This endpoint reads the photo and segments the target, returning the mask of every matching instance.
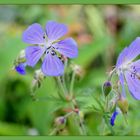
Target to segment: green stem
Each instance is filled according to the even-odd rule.
[[[106,114],[104,114],[103,119],[104,117],[104,122],[107,126],[110,131],[111,131],[112,135],[114,135],[115,134],[114,129],[113,131],[111,124],[110,126],[109,120]],[[109,112],[108,111],[108,100],[109,100],[107,95],[105,103],[105,113]],[[102,134],[104,134],[104,130],[105,130],[104,128]],[[104,125],[104,127],[105,127],[105,126]]]
[[[80,114],[78,114],[80,122],[80,126],[82,130],[82,134],[85,135],[86,135],[86,130],[85,125],[84,125],[82,120],[79,115]]]
[[[106,113],[108,110],[108,95],[106,98],[105,104],[106,102],[105,109]]]
[[[49,133],[50,136],[55,135],[56,135],[57,131],[58,133],[58,128],[54,128],[50,134]]]
[[[64,75],[62,76],[63,84],[64,88],[66,93],[68,94],[68,91],[66,85],[65,78],[65,74],[68,62],[68,61],[67,59],[64,63]]]
[[[78,118],[76,117],[74,117],[75,123],[78,127],[79,131],[81,135],[86,135],[86,131],[84,130],[86,130],[84,125],[78,113]],[[71,105],[73,110],[75,109],[74,104],[73,100]]]
[[[75,79],[75,72],[73,72],[71,81],[70,86],[70,94],[72,98],[74,93],[73,92],[73,91]]]
[[[109,121],[107,117],[108,116],[104,116],[104,119],[106,124],[110,131],[111,131],[112,135],[115,135],[114,129],[113,131],[111,124],[110,126]]]
[[[72,110],[71,112],[70,112],[64,116],[66,118],[70,116],[70,115],[74,113]]]
[[[101,130],[102,129],[101,133],[102,137],[104,135],[105,127],[105,121],[103,117],[102,122],[101,128],[102,126]]]
[[[63,83],[63,87],[65,91],[65,94],[68,95],[68,91],[66,85],[65,78],[64,74],[62,77]]]
[[[65,99],[66,95],[66,92],[61,81],[60,77],[57,77],[57,81],[60,88],[63,93],[62,95],[60,92],[58,92],[59,96],[63,99]]]
[[[82,121],[79,115],[78,116],[79,119],[77,121],[77,117],[74,117],[75,124],[76,124],[79,130],[81,135],[86,135],[86,133],[84,125],[82,122]],[[72,98],[73,96],[73,90],[75,78],[75,73],[73,72],[70,86],[70,92]],[[66,98],[67,92],[65,88],[64,83],[63,84],[60,78],[59,76],[57,79],[60,86]],[[75,109],[75,105],[72,99],[71,102],[71,106],[73,110]],[[72,114],[72,113],[73,112],[69,113]]]
[[[127,119],[126,114],[123,113],[123,116],[126,124],[128,124],[128,123]]]
[[[108,82],[109,80],[110,82],[113,75],[116,71],[115,67],[110,73],[108,78]]]
[[[65,96],[66,93],[64,87],[60,78],[61,77],[57,77],[58,82]]]

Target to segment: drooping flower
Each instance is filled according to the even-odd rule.
[[[115,123],[115,120],[117,116],[119,113],[115,110],[112,115],[110,121],[110,123],[113,127]]]
[[[18,64],[16,67],[15,65],[15,69],[19,74],[24,75],[26,74],[26,65],[28,64],[24,63],[22,63]]]
[[[140,37],[137,37],[130,45],[129,47],[124,48],[124,49],[120,54],[117,60],[116,69],[117,73],[119,77],[122,88],[122,94],[125,98],[125,83],[126,83],[131,94],[135,99],[140,100],[140,60],[138,60],[134,61],[136,57],[140,54]]]
[[[68,30],[66,25],[52,21],[48,21],[45,28],[45,32],[42,28],[40,24],[36,23],[33,24],[26,29],[23,34],[23,40],[25,43],[32,44],[34,44],[28,47],[27,47],[25,51],[27,64],[29,66],[34,67],[41,58],[43,59],[43,61],[42,68],[41,68],[44,75],[53,76],[58,76],[62,75],[64,71],[64,67],[63,63],[59,57],[60,54],[65,56],[69,58],[73,58],[77,57],[78,53],[77,43],[71,38],[67,38],[63,40],[59,40],[60,38],[66,34]]]

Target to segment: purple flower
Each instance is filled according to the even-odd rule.
[[[52,76],[59,76],[63,74],[64,70],[64,66],[60,58],[59,59],[60,54],[65,56],[69,58],[74,58],[78,56],[78,51],[77,44],[72,38],[68,38],[63,40],[59,40],[61,37],[65,35],[68,31],[67,26],[63,24],[55,22],[56,21],[48,21],[45,28],[45,32],[42,28],[40,24],[35,23],[30,26],[24,31],[23,36],[23,40],[25,43],[34,44],[26,48],[25,52],[27,63],[28,66],[34,67],[41,58],[42,58],[43,62],[42,67],[42,71],[45,75]]]
[[[26,74],[26,69],[25,71],[26,65],[26,63],[20,63],[19,65],[15,66],[15,69],[19,74],[24,75]]]
[[[140,100],[140,60],[138,60],[134,61],[134,60],[140,53],[140,37],[137,37],[130,45],[129,47],[124,48],[124,49],[120,54],[117,61],[116,68],[117,73],[119,76],[120,81],[122,88],[122,93],[124,97],[125,95],[125,83],[126,83],[131,94],[135,99]]]
[[[115,110],[112,115],[110,121],[110,123],[113,127],[114,126],[116,117],[119,113]]]

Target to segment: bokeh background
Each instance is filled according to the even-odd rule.
[[[33,101],[30,95],[30,87],[33,76],[33,69],[29,69],[26,76],[21,76],[12,70],[14,60],[22,49],[23,49],[28,45],[22,42],[22,32],[31,24],[36,22],[44,26],[48,20],[53,20],[67,24],[69,28],[67,36],[71,36],[78,42],[79,52],[79,56],[72,62],[79,65],[83,68],[84,72],[82,79],[76,82],[75,88],[75,92],[78,93],[79,99],[85,101],[83,106],[86,106],[86,103],[91,103],[94,101],[90,98],[88,98],[88,94],[91,93],[101,94],[101,87],[107,77],[107,72],[109,72],[115,64],[117,57],[121,50],[132,42],[136,37],[140,36],[140,5],[0,5],[0,135],[49,135],[49,134],[53,128],[53,123],[56,117],[61,115],[61,111],[59,111],[60,103],[54,100],[47,100],[46,96],[56,94],[56,85],[52,77],[47,77],[41,87],[36,94],[41,99],[37,101]],[[134,100],[128,93],[127,97],[129,102],[128,124],[125,123],[122,115],[117,115],[116,124],[113,128],[117,135],[140,135],[140,101]],[[89,135],[101,135],[102,123],[102,119],[100,115],[90,110],[86,110],[84,113],[85,124],[89,131]],[[60,134],[65,135],[77,135],[73,128],[76,127],[68,122],[65,130]],[[110,135],[109,129],[105,129],[105,134]]]

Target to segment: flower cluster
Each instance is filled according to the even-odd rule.
[[[24,75],[26,74],[26,66],[34,67],[41,59],[42,65],[40,70],[36,71],[35,77],[33,83],[33,90],[40,86],[41,83],[45,76],[59,76],[63,75],[64,71],[64,62],[68,58],[76,58],[78,55],[78,48],[77,44],[73,38],[60,39],[69,31],[66,25],[52,21],[47,21],[44,31],[40,24],[36,23],[29,26],[23,33],[22,38],[23,42],[30,44],[25,50],[24,53],[26,55],[22,55],[22,57],[18,57],[18,59],[16,62],[15,69],[19,74]],[[112,114],[109,121],[110,125],[114,126],[116,117],[120,113],[115,109],[119,108],[123,114],[127,114],[128,108],[128,103],[126,99],[126,92],[125,88],[127,86],[131,94],[135,99],[140,100],[140,60],[135,60],[140,53],[140,37],[137,37],[130,45],[130,46],[125,48],[120,54],[117,60],[115,67],[110,74],[107,81],[103,84],[103,90],[107,104],[104,110]],[[117,95],[114,101],[115,102],[112,108],[109,111],[108,104],[108,98],[109,94],[113,89]],[[74,74],[81,75],[82,71],[80,66],[76,65],[71,67],[73,67]],[[119,80],[116,82],[118,87],[115,89],[112,80],[113,75],[117,75]],[[62,117],[61,117],[55,121],[63,124],[66,120]],[[71,88],[73,89],[74,80],[72,80],[71,84],[70,93],[72,93]],[[63,88],[64,91],[66,84]],[[75,78],[75,75],[72,77]]]

